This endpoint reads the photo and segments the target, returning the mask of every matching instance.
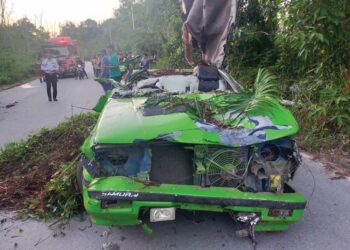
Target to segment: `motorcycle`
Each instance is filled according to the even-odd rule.
[[[79,79],[80,80],[84,79],[84,77],[85,75],[83,66],[81,64],[77,64],[76,69],[76,74],[75,79]]]

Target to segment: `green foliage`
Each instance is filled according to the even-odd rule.
[[[327,85],[320,91],[318,101],[319,99],[320,104],[311,100],[309,102],[310,105],[308,115],[307,113],[307,118],[312,120],[319,130],[331,129],[335,132],[338,132],[343,129],[346,132],[350,133],[349,127],[350,119],[350,96],[348,93],[344,93],[338,86]]]
[[[63,223],[68,221],[72,216],[81,206],[81,198],[75,182],[76,164],[80,154],[80,146],[88,135],[95,124],[99,115],[95,113],[85,113],[73,117],[52,129],[43,129],[39,133],[29,136],[28,138],[17,143],[11,143],[5,146],[0,152],[0,176],[4,190],[17,190],[14,192],[3,192],[3,189],[0,190],[0,202],[8,207],[12,207],[22,209],[23,214],[30,214],[33,216],[47,218],[59,217]]]
[[[26,139],[19,142],[6,144],[4,148],[0,149],[0,176],[5,167],[14,168],[16,166],[20,166],[29,162],[36,164],[44,158],[49,158],[53,156],[55,149],[59,144],[60,148],[64,147],[65,141],[68,143],[67,139],[79,139],[80,143],[89,134],[91,127],[95,122],[97,118],[96,114],[92,113],[90,114],[81,114],[73,117],[67,121],[61,123],[56,127],[52,129],[42,129],[36,134],[31,135]],[[71,152],[77,152],[80,150],[76,149]]]
[[[78,211],[82,211],[83,206],[81,194],[77,186],[76,179],[76,165],[78,158],[72,162],[62,164],[58,167],[58,171],[54,175],[50,182],[47,183],[44,188],[44,194],[43,203],[45,204],[43,210],[39,212],[39,215],[47,219],[50,218],[61,218],[61,223],[66,224],[72,217]]]
[[[152,64],[152,68],[157,69],[167,69],[171,68],[170,63],[170,61],[168,57],[162,57],[157,60],[157,61],[153,66]]]
[[[286,6],[288,7],[280,10],[282,27],[276,40],[276,44],[282,52],[279,61],[279,67],[284,71],[291,73],[314,75],[318,78],[327,77],[330,73],[332,78],[338,73],[343,73],[342,70],[349,69],[350,65],[349,59],[350,55],[350,48],[349,44],[350,32],[349,28],[350,6],[349,2],[345,0],[336,1],[328,0],[319,0],[313,1],[300,0],[293,1]],[[294,58],[294,60],[289,59]]]
[[[254,84],[254,88],[251,90],[247,89],[239,93],[219,93],[210,98],[203,100],[198,98],[197,94],[193,94],[181,97],[170,95],[157,95],[148,98],[144,105],[147,108],[156,106],[162,108],[166,111],[172,112],[173,108],[179,106],[185,106],[188,113],[205,122],[212,122],[220,126],[231,126],[231,118],[226,121],[218,121],[217,117],[223,117],[228,112],[234,111],[236,115],[233,117],[240,117],[241,114],[245,114],[256,111],[262,107],[268,110],[270,106],[274,106],[278,103],[279,93],[278,88],[275,82],[275,77],[267,71],[263,69],[259,69]],[[239,122],[234,123],[238,124]]]
[[[259,69],[254,82],[254,87],[253,91],[246,90],[241,93],[227,95],[224,101],[228,104],[229,109],[234,110],[238,113],[244,113],[253,112],[259,108],[264,107],[268,110],[269,107],[276,105],[277,101],[279,98],[279,93],[278,88],[275,81],[277,78],[264,69]]]
[[[293,96],[297,104],[294,108],[301,124],[304,144],[308,140],[313,147],[323,147],[327,145],[342,148],[349,144],[350,124],[350,90],[346,87],[349,83],[344,74],[350,69],[350,48],[349,44],[350,38],[350,29],[346,28],[350,23],[350,3],[344,0],[338,1],[323,0],[311,1],[298,0],[290,2],[285,8],[281,9],[281,23],[283,27],[276,38],[276,45],[280,53],[276,68],[284,78],[292,78],[298,90]]]
[[[34,56],[30,54],[19,53],[5,52],[0,50],[0,84],[8,84],[16,82],[29,77],[35,75],[36,71],[36,61]]]
[[[106,47],[108,43],[108,33],[104,26],[104,28],[94,20],[90,19],[81,22],[77,25],[71,22],[67,22],[59,28],[61,29],[59,36],[69,36],[73,39],[79,41],[80,51],[84,58],[88,59],[92,57],[94,53]],[[107,20],[105,23],[109,23]]]
[[[114,44],[118,50],[124,52],[131,51],[135,54],[147,53],[151,54],[156,51],[160,55],[164,54],[163,46],[169,43],[173,42],[181,44],[181,25],[182,25],[179,2],[171,0],[145,0],[141,1],[123,0],[120,3],[119,8],[115,10],[114,17],[106,20],[100,24],[90,19],[84,21],[77,25],[68,22],[61,26],[60,35],[67,35],[75,39],[80,41],[83,56],[89,58],[105,47],[110,43]]]
[[[166,57],[168,62],[169,68],[186,68],[189,66],[187,62],[184,57],[184,48],[182,44],[182,40],[179,34],[165,44],[163,46],[163,57]]]
[[[25,17],[10,25],[6,25],[4,24],[0,25],[0,84],[11,84],[34,75],[35,75],[37,71],[36,67],[37,57],[40,45],[48,37],[48,33],[41,27],[38,28]]]
[[[184,50],[182,45],[181,32],[182,22],[180,4],[178,1],[168,0],[146,0],[142,1],[126,0],[122,0],[120,4],[119,8],[115,10],[114,17],[107,20],[99,24],[94,21],[89,19],[77,25],[68,22],[61,26],[61,30],[60,35],[66,35],[80,41],[82,54],[86,58],[90,58],[110,43],[116,45],[118,51],[126,52],[131,51],[135,54],[139,54],[146,53],[150,54],[157,53],[159,59],[154,66],[156,68],[186,68],[189,66],[184,58]],[[134,24],[133,26],[132,12],[134,19]]]
[[[252,86],[258,69],[262,67],[267,68],[278,77],[279,89],[283,90],[283,96],[294,101],[293,111],[299,121],[301,129],[300,141],[309,148],[316,149],[336,146],[342,148],[350,144],[349,136],[350,132],[349,114],[350,78],[346,78],[350,68],[350,28],[350,2],[345,0],[336,1],[326,0],[309,1],[305,0],[286,1],[256,0],[240,0],[239,5],[237,23],[230,44],[230,50],[226,61],[230,72],[246,86]]]
[[[42,195],[42,201],[45,207],[38,209],[32,211],[39,216],[47,219],[55,217],[60,218],[62,223],[67,223],[76,212],[82,209],[82,200],[80,192],[76,182],[76,171],[77,163],[80,157],[80,146],[85,138],[87,137],[97,120],[98,115],[95,113],[91,113],[87,114],[83,114],[75,116],[65,123],[61,123],[58,127],[54,129],[54,134],[59,135],[63,138],[72,137],[72,134],[77,137],[75,143],[68,145],[72,148],[69,148],[70,155],[76,157],[70,161],[61,161],[60,165],[57,166],[57,170],[52,176],[50,181],[44,187]]]
[[[235,26],[229,46],[229,53],[226,62],[229,72],[245,84],[250,85],[254,80],[259,68],[268,68],[274,65],[277,59],[277,52],[274,43],[274,39],[277,28],[277,21],[276,17],[278,9],[277,1],[269,0],[264,1],[258,0],[253,0],[249,1],[243,0],[238,0],[238,6],[237,17]]]
[[[318,150],[321,148],[335,148],[347,150],[350,150],[350,96],[349,92],[344,91],[340,84],[337,85],[332,82],[324,82],[322,81],[318,83],[323,86],[315,89],[311,88],[317,84],[309,84],[309,88],[305,88],[305,82],[294,95],[295,103],[293,109],[295,114],[301,125],[302,131],[299,139],[304,147],[310,148],[314,150]],[[315,81],[312,77],[310,81]],[[310,93],[314,93],[313,97]]]

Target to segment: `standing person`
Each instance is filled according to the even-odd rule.
[[[97,53],[99,54],[96,56],[96,66],[95,77],[100,77],[101,75],[101,57],[102,57],[101,53]]]
[[[107,53],[109,57],[109,77],[118,82],[120,82],[120,81],[122,77],[119,67],[119,62],[116,51],[115,52],[114,45],[109,45],[107,48]]]
[[[124,58],[124,55],[122,51],[119,51],[118,54],[118,58],[119,62],[123,62]]]
[[[78,67],[80,64],[82,72],[83,74],[83,78],[85,75],[88,80],[88,76],[85,70],[85,61],[78,57],[76,60],[76,63]],[[78,75],[79,72],[77,70],[76,79],[79,78]]]
[[[101,71],[100,76],[103,78],[109,78],[109,58],[107,54],[105,49],[104,48],[101,52]]]
[[[101,69],[100,76],[103,78],[109,78],[109,58],[107,54],[105,49],[104,48],[101,52]],[[107,83],[103,83],[102,86],[105,92],[112,89],[112,86],[110,82],[105,82]]]
[[[156,63],[157,59],[157,52],[158,51],[154,50],[152,52],[152,63]]]
[[[141,60],[140,65],[141,69],[145,69],[148,70],[150,66],[150,61],[148,57],[148,55],[149,54],[145,53]]]
[[[130,50],[127,54],[127,58],[125,59],[130,60],[132,59],[132,53]]]
[[[44,72],[47,89],[48,100],[51,102],[52,101],[51,94],[51,87],[52,85],[53,93],[53,100],[57,102],[57,74],[59,71],[59,66],[56,59],[52,57],[52,55],[50,51],[49,51],[46,56],[43,60],[41,64],[41,70]]]
[[[91,60],[92,65],[93,69],[93,73],[96,78],[97,76],[97,72],[96,74],[97,70],[97,65],[98,55],[95,55]]]

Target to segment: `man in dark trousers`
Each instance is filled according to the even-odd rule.
[[[52,100],[51,95],[51,87],[52,85],[53,93],[53,100],[57,102],[57,74],[59,71],[59,66],[56,59],[52,57],[51,53],[49,52],[48,51],[46,58],[44,58],[41,65],[41,69],[44,73],[45,75],[45,79],[47,87],[47,91],[48,99],[51,103]]]

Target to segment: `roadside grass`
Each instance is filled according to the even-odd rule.
[[[93,113],[85,113],[74,116],[66,121],[61,123],[56,127],[52,129],[42,129],[39,133],[29,136],[28,138],[17,143],[11,143],[5,146],[0,152],[0,204],[2,204],[2,209],[15,210],[19,211],[25,217],[30,216],[34,216],[47,219],[51,218],[58,217],[63,221],[69,221],[75,212],[82,208],[82,204],[80,194],[78,190],[75,177],[77,160],[80,155],[80,147],[84,140],[89,134],[97,120],[99,114]]]
[[[152,63],[151,68],[156,69],[167,69],[171,68],[170,64],[169,59],[168,57],[161,57],[156,61],[157,62],[153,64]]]
[[[34,55],[27,53],[15,53],[5,52],[0,49],[0,85],[8,85],[16,83],[22,81],[23,79],[27,79],[35,75],[37,70],[36,69],[36,61]]]

